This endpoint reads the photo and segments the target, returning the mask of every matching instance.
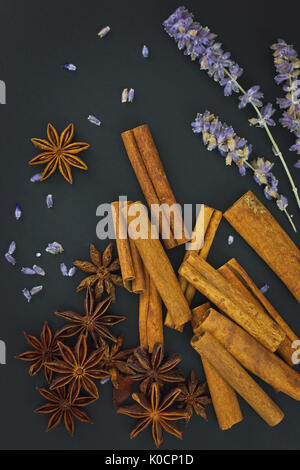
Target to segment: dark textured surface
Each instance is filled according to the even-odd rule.
[[[238,111],[236,96],[225,98],[222,89],[177,49],[175,43],[164,33],[161,23],[180,3],[176,1],[135,1],[71,0],[44,2],[33,0],[0,0],[1,79],[7,84],[7,104],[0,107],[1,131],[1,173],[2,224],[0,247],[3,255],[12,239],[17,242],[17,267],[9,266],[2,257],[1,268],[1,291],[0,338],[7,344],[7,364],[0,367],[0,448],[5,449],[153,449],[149,430],[131,442],[128,435],[134,420],[122,415],[117,415],[111,403],[110,384],[100,387],[101,399],[87,409],[96,424],[77,424],[75,438],[69,437],[62,426],[48,434],[44,433],[48,417],[31,412],[43,401],[33,387],[43,383],[41,376],[29,378],[26,364],[13,358],[27,348],[22,332],[26,330],[37,336],[45,319],[54,328],[63,324],[52,312],[57,309],[82,310],[84,295],[75,293],[75,285],[84,277],[81,273],[70,279],[61,277],[58,264],[63,261],[70,265],[75,258],[87,259],[89,242],[95,242],[101,250],[107,243],[96,239],[96,206],[125,194],[133,200],[142,198],[140,190],[121,143],[120,132],[145,122],[149,124],[178,203],[206,203],[223,211],[246,190],[252,189],[297,243],[288,223],[273,203],[265,200],[261,190],[249,175],[242,178],[234,167],[226,167],[218,153],[209,153],[204,149],[200,138],[192,134],[190,124],[196,113],[209,109],[234,126],[237,133],[253,142],[255,153],[273,159],[265,132],[248,126],[246,118],[252,116],[251,110]],[[245,87],[261,83],[267,99],[274,101],[281,91],[273,82],[274,70],[269,45],[280,36],[300,47],[296,1],[284,1],[284,8],[270,2],[252,1],[251,7],[234,0],[207,2],[192,1],[185,2],[199,21],[218,33],[226,48],[246,71],[243,81]],[[285,421],[274,429],[270,428],[241,400],[245,420],[231,431],[220,432],[212,408],[208,410],[209,422],[195,416],[184,432],[183,442],[166,435],[162,449],[298,449],[300,441],[299,425],[300,409],[296,402],[264,385],[265,389],[286,412]],[[70,122],[74,122],[78,140],[90,142],[91,148],[82,154],[89,167],[89,172],[73,171],[74,183],[72,187],[58,174],[42,184],[28,182],[38,168],[26,164],[37,153],[30,141],[30,137],[44,137],[48,121],[61,130]],[[300,335],[300,307],[276,276],[227,223],[223,220],[208,259],[216,268],[234,255],[260,287],[267,282],[271,286],[267,296],[296,332]],[[137,314],[138,298],[119,289],[117,302],[110,311],[127,315],[128,320],[114,329],[126,335],[126,346],[133,347],[138,343]],[[165,332],[167,350],[182,353],[185,372],[193,368],[202,376],[199,358],[189,345],[191,331],[188,326],[182,335],[169,330]],[[291,166],[297,156],[288,152],[293,138],[279,126],[274,132]],[[48,271],[46,279],[26,277],[20,272],[20,266],[31,266],[36,261]],[[281,191],[289,196],[291,213],[297,212],[286,177],[278,161],[274,170],[280,181]],[[45,290],[28,305],[21,294],[22,288],[38,284],[42,280]],[[55,239],[65,246],[65,253],[58,257],[44,253],[45,245]],[[121,105],[120,97],[123,87],[134,87],[136,92],[135,104]],[[183,247],[169,253],[175,267],[179,265],[183,252]],[[60,67],[66,60],[79,66],[76,73],[63,71]],[[18,223],[13,215],[16,200],[23,207],[23,217]],[[104,39],[98,39],[97,32],[108,23],[113,31]],[[104,123],[100,129],[87,121],[88,114],[95,114]],[[51,211],[46,208],[45,195],[53,193],[55,206]],[[147,61],[140,55],[143,43],[149,45],[150,57]],[[234,244],[229,247],[226,242],[229,234],[235,234]],[[300,169],[292,171],[299,184]],[[34,258],[37,251],[43,252],[41,259]],[[295,216],[295,221],[300,229],[300,218]]]

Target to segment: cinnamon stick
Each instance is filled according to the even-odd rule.
[[[235,391],[232,388],[219,374],[209,362],[201,355],[201,358],[209,389],[213,405],[220,429],[225,430],[229,429],[236,424],[242,421],[243,417]],[[199,326],[203,319],[205,314],[210,308],[210,303],[208,302],[197,307],[192,310],[192,324],[195,335],[199,330]]]
[[[148,218],[144,205],[138,202],[133,204],[128,205],[127,209],[128,223],[128,233],[131,239],[133,239],[145,266],[155,286],[159,293],[161,298],[169,311],[176,326],[180,327],[190,320],[191,316],[191,312],[181,289],[177,278],[170,262],[159,240],[156,227],[151,224]],[[147,238],[136,238],[133,221],[137,223]],[[137,218],[137,212],[139,215]]]
[[[119,202],[111,202],[112,214],[114,224],[117,248],[123,282],[126,289],[131,292],[139,294],[145,290],[144,268],[140,257],[136,247],[128,237],[126,224],[122,216],[122,211]]]
[[[194,336],[191,341],[193,348],[213,366],[221,376],[266,422],[269,426],[274,426],[280,423],[285,415],[281,410],[257,384],[236,360],[221,344],[216,338],[206,331],[200,336]]]
[[[179,269],[179,273],[183,276],[213,303],[264,345],[273,352],[277,349],[286,336],[283,330],[267,314],[262,311],[237,289],[232,286],[224,277],[198,255],[192,253],[186,260]]]
[[[299,303],[300,301],[300,251],[286,233],[267,209],[250,190],[239,199],[225,212],[224,217],[278,276],[294,296]]]
[[[231,320],[212,308],[202,314],[202,319],[199,323],[198,332],[200,327],[202,331],[208,332],[214,336],[242,365],[255,375],[259,377],[278,391],[285,393],[296,400],[300,400],[300,375],[276,355],[267,349],[250,335]]]
[[[148,125],[143,125],[133,129],[122,133],[121,135],[129,158],[149,207],[153,210],[153,205],[160,209],[159,213],[151,212],[155,222],[162,236],[165,245],[167,249],[186,243],[190,239],[187,235],[182,216],[181,211],[177,203],[167,178],[156,147],[149,129]]]

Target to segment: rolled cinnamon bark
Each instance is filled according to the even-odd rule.
[[[300,251],[286,233],[267,209],[250,190],[239,199],[224,213],[224,217],[277,275],[284,283],[297,300],[300,303]]]
[[[144,206],[140,203],[135,203],[127,206],[128,226],[128,233],[130,237],[134,242],[138,250],[144,264],[154,284],[171,315],[175,325],[179,327],[191,319],[191,314],[190,309],[182,292],[177,278],[170,262],[158,238],[157,229],[150,223]],[[136,238],[133,222],[137,219],[136,212],[139,213],[138,219],[138,223],[147,238]]]
[[[280,423],[284,416],[283,412],[257,384],[236,360],[221,344],[216,338],[206,331],[200,336],[194,336],[191,341],[192,347],[212,365],[226,382],[255,410],[268,425],[274,426]]]
[[[243,417],[235,391],[234,391],[205,358],[201,356],[201,358],[209,389],[213,405],[220,429],[225,430],[229,429],[234,425],[242,421]],[[197,307],[192,310],[192,324],[194,333],[197,334],[197,332],[201,333],[200,328],[200,324],[203,320],[205,314],[211,307],[209,302],[208,302]]]
[[[179,269],[179,273],[187,279],[195,287],[212,302],[265,346],[273,352],[277,349],[286,336],[282,329],[265,313],[261,311],[246,297],[237,289],[232,286],[226,279],[211,266],[199,256],[195,254],[191,254]]]
[[[126,289],[131,292],[139,294],[145,290],[144,268],[138,252],[134,244],[128,239],[127,228],[122,216],[122,213],[119,202],[111,202],[112,210],[112,215],[114,224],[117,248],[123,282]]]
[[[199,333],[199,326],[202,331],[208,332],[214,336],[241,364],[251,372],[259,377],[278,391],[285,393],[296,400],[300,400],[300,375],[277,356],[266,348],[231,320],[212,308],[202,314],[202,319],[199,323],[198,331]]]

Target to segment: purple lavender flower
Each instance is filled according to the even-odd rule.
[[[300,168],[300,160],[298,160],[294,165],[295,168]]]
[[[33,266],[33,270],[34,270],[36,274],[43,276],[45,276],[46,273],[45,273],[44,269],[36,265]]]
[[[294,151],[298,153],[296,154],[300,154],[300,139],[297,139],[295,144],[290,147],[289,149],[290,151]]]
[[[30,182],[34,183],[40,181],[42,176],[42,173],[37,173],[30,178]]]
[[[134,98],[134,96],[135,92],[133,88],[130,88],[129,92],[128,93],[128,102],[133,102]]]
[[[53,198],[52,194],[48,194],[46,197],[46,204],[48,208],[52,208],[53,206]]]
[[[228,238],[228,245],[232,245],[234,242],[234,237],[231,235],[229,235]]]
[[[142,49],[142,54],[144,58],[148,58],[149,56],[149,50],[147,46],[145,44]]]
[[[270,286],[267,284],[266,284],[260,288],[261,293],[264,294],[269,290]]]
[[[16,260],[15,259],[11,254],[7,253],[4,256],[7,261],[11,264],[14,265],[16,264]]]
[[[74,276],[76,271],[76,267],[74,266],[70,268],[68,272],[68,276],[71,277],[73,277]]]
[[[241,109],[245,107],[246,107],[246,105],[250,103],[257,107],[259,107],[263,106],[263,104],[261,100],[262,99],[264,95],[263,94],[260,90],[260,86],[255,86],[251,87],[246,93],[246,94],[239,98],[240,100],[239,108]]]
[[[35,295],[40,292],[43,288],[43,287],[44,286],[41,285],[33,287],[30,291],[30,293],[32,296]]]
[[[18,203],[16,203],[15,213],[15,217],[17,221],[18,220],[20,219],[22,215],[22,211]]]
[[[27,300],[29,303],[31,300],[31,295],[28,289],[26,288],[25,287],[22,291],[22,292],[24,296]]]
[[[36,273],[34,269],[26,267],[23,267],[21,270],[21,272],[25,274],[26,275],[35,275]]]
[[[235,64],[229,68],[229,70],[231,77],[226,76],[220,81],[220,85],[225,87],[224,88],[224,94],[225,96],[229,96],[234,92],[239,93],[239,89],[236,82],[238,79],[243,73],[243,69],[242,69],[236,64]]]
[[[269,161],[266,161],[261,157],[251,162],[252,166],[255,170],[254,175],[254,179],[259,185],[264,184],[268,184],[268,177],[269,179],[271,174],[271,170],[274,165],[274,164]]]
[[[9,246],[8,250],[8,254],[12,255],[15,251],[16,249],[16,245],[15,241],[12,241]]]
[[[64,264],[66,263],[61,263],[60,265],[60,269],[63,276],[67,276],[68,274],[68,270],[66,265]]]
[[[254,125],[258,127],[264,127],[266,123],[269,126],[275,126],[276,124],[272,117],[275,112],[275,110],[272,105],[273,104],[269,103],[263,107],[260,112],[261,112],[261,117],[249,119],[250,125]]]
[[[288,205],[288,201],[286,197],[282,195],[279,195],[276,202],[277,202],[277,204],[280,210],[282,210],[282,211],[286,209]]]
[[[53,243],[49,243],[46,249],[46,252],[53,254],[59,254],[63,252],[64,250],[61,244],[57,242],[51,242]]]

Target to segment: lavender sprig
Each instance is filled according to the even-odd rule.
[[[238,79],[243,74],[243,70],[238,64],[233,61],[229,52],[224,52],[221,43],[215,40],[216,36],[208,27],[204,27],[199,23],[193,20],[193,15],[182,5],[162,24],[169,35],[174,38],[177,43],[180,50],[184,50],[184,54],[190,56],[193,61],[197,59],[201,69],[206,70],[209,76],[210,76],[223,87],[225,96],[230,96],[232,92],[241,93],[239,108],[244,108],[247,104],[251,104],[257,115],[257,122],[260,127],[264,128],[271,142],[275,155],[279,157],[287,175],[291,185],[299,208],[300,208],[300,200],[297,189],[283,156],[269,128],[270,124],[270,115],[266,117],[260,108],[263,106],[263,94],[257,85],[252,87],[247,91],[239,84]]]
[[[264,194],[267,199],[272,199],[276,200],[278,208],[285,213],[295,232],[297,231],[290,215],[287,210],[288,202],[286,197],[278,193],[278,181],[271,171],[274,164],[260,157],[249,162],[249,157],[252,152],[252,146],[248,144],[247,140],[238,136],[234,131],[233,127],[221,122],[218,117],[208,111],[203,114],[198,113],[195,120],[191,125],[194,133],[202,135],[204,145],[210,151],[217,149],[225,160],[226,165],[231,165],[233,161],[239,169],[239,173],[243,176],[246,174],[248,168],[252,170],[254,174],[254,180],[260,185],[264,185]]]
[[[283,111],[282,116],[279,121],[283,127],[288,129],[297,137],[295,144],[290,147],[290,151],[295,151],[300,154],[300,84],[299,76],[300,74],[300,60],[295,49],[294,49],[292,45],[288,45],[283,39],[278,39],[278,42],[272,45],[271,48],[273,50],[274,64],[278,74],[275,77],[275,82],[279,85],[281,85],[286,97],[277,99],[277,102]],[[300,158],[298,161],[293,167],[300,168]]]

